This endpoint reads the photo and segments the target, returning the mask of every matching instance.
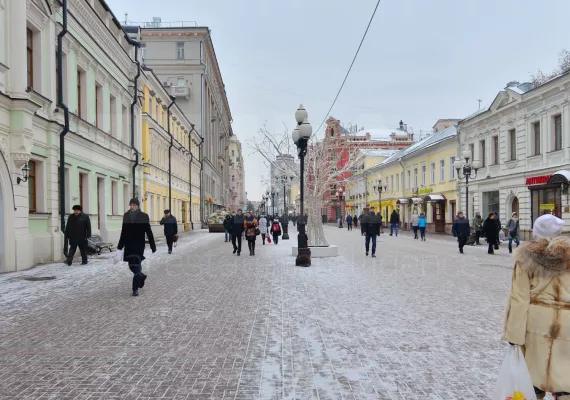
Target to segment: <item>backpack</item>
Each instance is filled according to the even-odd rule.
[[[272,227],[272,231],[277,234],[281,233],[280,232],[280,228],[279,223],[275,222]]]

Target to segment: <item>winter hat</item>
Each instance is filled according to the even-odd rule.
[[[535,221],[533,231],[534,238],[544,238],[556,236],[560,235],[565,224],[563,220],[555,216],[550,214],[545,215],[541,216]]]
[[[138,199],[136,198],[132,198],[129,203],[129,205],[135,205],[140,206],[140,203]]]
[[[73,210],[77,210],[82,211],[82,209],[81,205],[74,205],[72,209]]]
[[[164,209],[164,214],[170,214],[170,210],[166,209],[165,211]]]

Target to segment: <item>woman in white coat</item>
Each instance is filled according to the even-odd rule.
[[[268,224],[267,220],[265,216],[261,216],[261,217],[259,220],[259,229],[262,237],[263,245],[265,245],[265,241],[267,233],[268,225]]]

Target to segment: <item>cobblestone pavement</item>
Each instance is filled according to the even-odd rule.
[[[22,272],[0,276],[0,399],[488,399],[506,348],[500,340],[504,307],[513,263],[504,246],[497,256],[487,256],[485,247],[466,247],[466,255],[459,255],[451,238],[430,236],[424,243],[405,235],[398,237],[380,236],[377,258],[364,257],[363,239],[358,232],[325,227],[330,244],[339,244],[340,257],[332,259],[314,259],[312,268],[296,268],[289,249],[294,240],[263,246],[258,238],[256,257],[249,257],[246,242],[241,257],[234,256],[221,234],[197,233],[184,237],[172,256],[167,255],[163,246],[145,262],[144,271],[150,276],[138,299],[130,296],[131,275],[125,264],[114,265],[107,260],[90,261],[88,267],[49,265]],[[37,282],[22,280],[24,276],[57,276],[55,280]]]

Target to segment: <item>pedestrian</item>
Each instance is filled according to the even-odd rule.
[[[297,217],[295,214],[292,218],[293,225],[295,226],[297,222]]]
[[[390,225],[391,223],[390,230],[390,235],[391,237],[395,231],[396,238],[398,235],[398,230],[400,221],[400,217],[398,212],[394,209],[390,217]]]
[[[452,226],[452,232],[454,237],[457,237],[459,250],[462,255],[464,252],[463,250],[468,238],[470,235],[470,229],[469,222],[464,216],[463,212],[460,211],[457,216]]]
[[[361,236],[365,234],[364,226],[363,226],[362,222],[365,216],[368,212],[368,209],[364,209],[366,210],[362,212],[358,218],[361,224]]]
[[[418,239],[419,223],[419,216],[417,210],[414,210],[412,215],[411,218],[411,223],[414,234],[414,239]]]
[[[380,213],[375,214],[375,216],[374,220],[377,233],[377,236],[381,236],[379,235],[384,232],[382,232],[383,218],[380,211],[378,212]]]
[[[232,227],[231,222],[231,215],[228,213],[225,218],[223,223],[225,234],[225,242],[231,242],[232,239],[230,238],[232,237],[231,232]]]
[[[338,221],[338,226],[339,228],[343,228],[342,216],[338,218],[337,223]]]
[[[144,286],[147,276],[142,271],[142,262],[145,258],[144,253],[146,243],[145,234],[148,240],[153,254],[156,252],[156,246],[150,223],[149,215],[140,210],[140,204],[138,199],[134,198],[129,201],[130,210],[124,214],[120,238],[117,247],[119,251],[124,249],[123,261],[128,262],[129,268],[133,274],[132,289],[133,296],[139,296],[138,290]]]
[[[365,255],[368,256],[370,249],[370,242],[372,242],[372,257],[375,257],[377,238],[379,232],[378,221],[374,211],[374,207],[370,207],[368,210],[368,214],[361,219],[361,226],[364,230],[365,240]]]
[[[258,222],[258,224],[260,232],[262,239],[262,244],[265,245],[266,236],[268,231],[267,219],[266,219],[264,215],[262,215]]]
[[[258,229],[258,220],[249,212],[247,212],[244,224],[245,233],[248,244],[248,247],[250,252],[250,256],[255,256],[255,244],[257,235],[256,232]]]
[[[500,236],[500,232],[502,229],[502,225],[497,212],[495,210],[494,214],[495,216],[494,220],[496,225],[497,237],[497,245],[501,244]]]
[[[279,236],[281,236],[281,226],[279,222],[279,218],[275,217],[272,224],[270,230],[273,236],[273,240],[275,245],[277,245]]]
[[[517,249],[520,244],[520,227],[518,215],[516,212],[513,212],[511,218],[506,226],[509,235],[508,239],[509,243],[508,245],[509,253],[512,253],[512,242],[515,241]]]
[[[91,237],[91,225],[89,216],[83,213],[81,205],[74,205],[72,209],[73,213],[69,215],[65,229],[65,239],[69,241],[70,246],[67,255],[67,264],[71,266],[77,248],[79,248],[82,260],[82,265],[86,265],[88,263],[87,254],[87,239]]]
[[[353,219],[351,215],[349,213],[346,218],[347,228],[349,231],[352,230],[352,225]]]
[[[483,220],[479,211],[477,211],[474,218],[473,219],[472,224],[475,231],[476,239],[475,245],[481,245],[480,240],[483,228]]]
[[[542,215],[535,221],[533,231],[534,240],[525,243],[516,251],[512,282],[507,305],[503,339],[513,345],[523,346],[527,366],[538,399],[544,399],[547,391],[551,393],[559,400],[570,400],[570,342],[568,334],[570,330],[570,298],[568,290],[570,286],[570,239],[560,235],[564,226],[564,221],[552,215]]]
[[[237,254],[239,257],[241,253],[242,241],[242,235],[244,231],[244,227],[245,219],[241,208],[237,210],[237,214],[233,216],[231,223],[231,233],[233,249],[233,254]]]
[[[168,254],[172,254],[174,239],[178,232],[177,219],[171,214],[170,210],[166,209],[168,210],[164,210],[164,215],[160,222],[160,225],[164,225],[164,233],[166,240],[168,248]]]
[[[422,212],[419,217],[418,220],[418,225],[420,232],[420,236],[422,241],[426,241],[426,234],[425,236],[427,225],[427,219],[424,213]]]
[[[484,221],[482,233],[485,235],[488,245],[488,254],[494,254],[494,250],[498,248],[499,236],[496,227],[497,226],[495,220],[496,213],[490,212],[488,218]]]
[[[359,220],[357,215],[355,214],[353,218],[354,227],[358,227],[358,224]]]

